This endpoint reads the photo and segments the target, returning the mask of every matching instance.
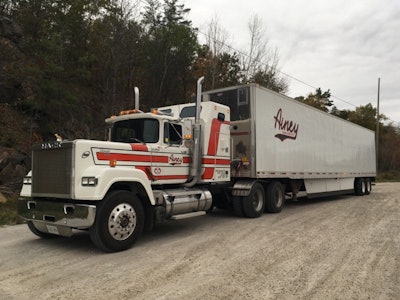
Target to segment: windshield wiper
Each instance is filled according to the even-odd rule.
[[[139,139],[135,138],[129,138],[129,142],[133,142],[132,141],[143,144],[147,144],[145,142]]]

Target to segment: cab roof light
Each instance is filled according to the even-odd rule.
[[[120,115],[126,115],[130,114],[139,113],[140,111],[136,109],[132,109],[130,110],[126,110],[120,111]]]

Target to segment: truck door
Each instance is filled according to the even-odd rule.
[[[164,184],[183,183],[187,181],[189,177],[189,166],[190,160],[189,153],[189,149],[183,145],[182,129],[182,125],[178,123],[168,121],[164,121],[162,136],[161,149],[160,153],[153,153],[152,168],[152,172],[158,184]]]

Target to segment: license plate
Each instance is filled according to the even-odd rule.
[[[46,225],[47,229],[49,233],[59,235],[59,232],[57,227],[52,225]]]

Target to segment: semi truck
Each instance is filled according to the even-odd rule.
[[[18,202],[18,211],[31,231],[39,237],[71,236],[75,230],[87,230],[93,243],[103,251],[114,252],[129,249],[144,231],[151,230],[155,224],[167,220],[174,220],[204,215],[215,207],[230,209],[239,217],[258,218],[265,212],[280,213],[287,199],[296,199],[300,196],[315,197],[351,193],[361,196],[369,194],[376,175],[374,132],[254,84],[249,84],[202,92],[203,77],[197,81],[197,94],[195,103],[185,103],[157,108],[145,113],[139,109],[139,93],[136,87],[134,109],[124,111],[105,120],[109,132],[105,141],[86,140],[82,139],[46,142],[32,146],[32,168],[25,178]]]

